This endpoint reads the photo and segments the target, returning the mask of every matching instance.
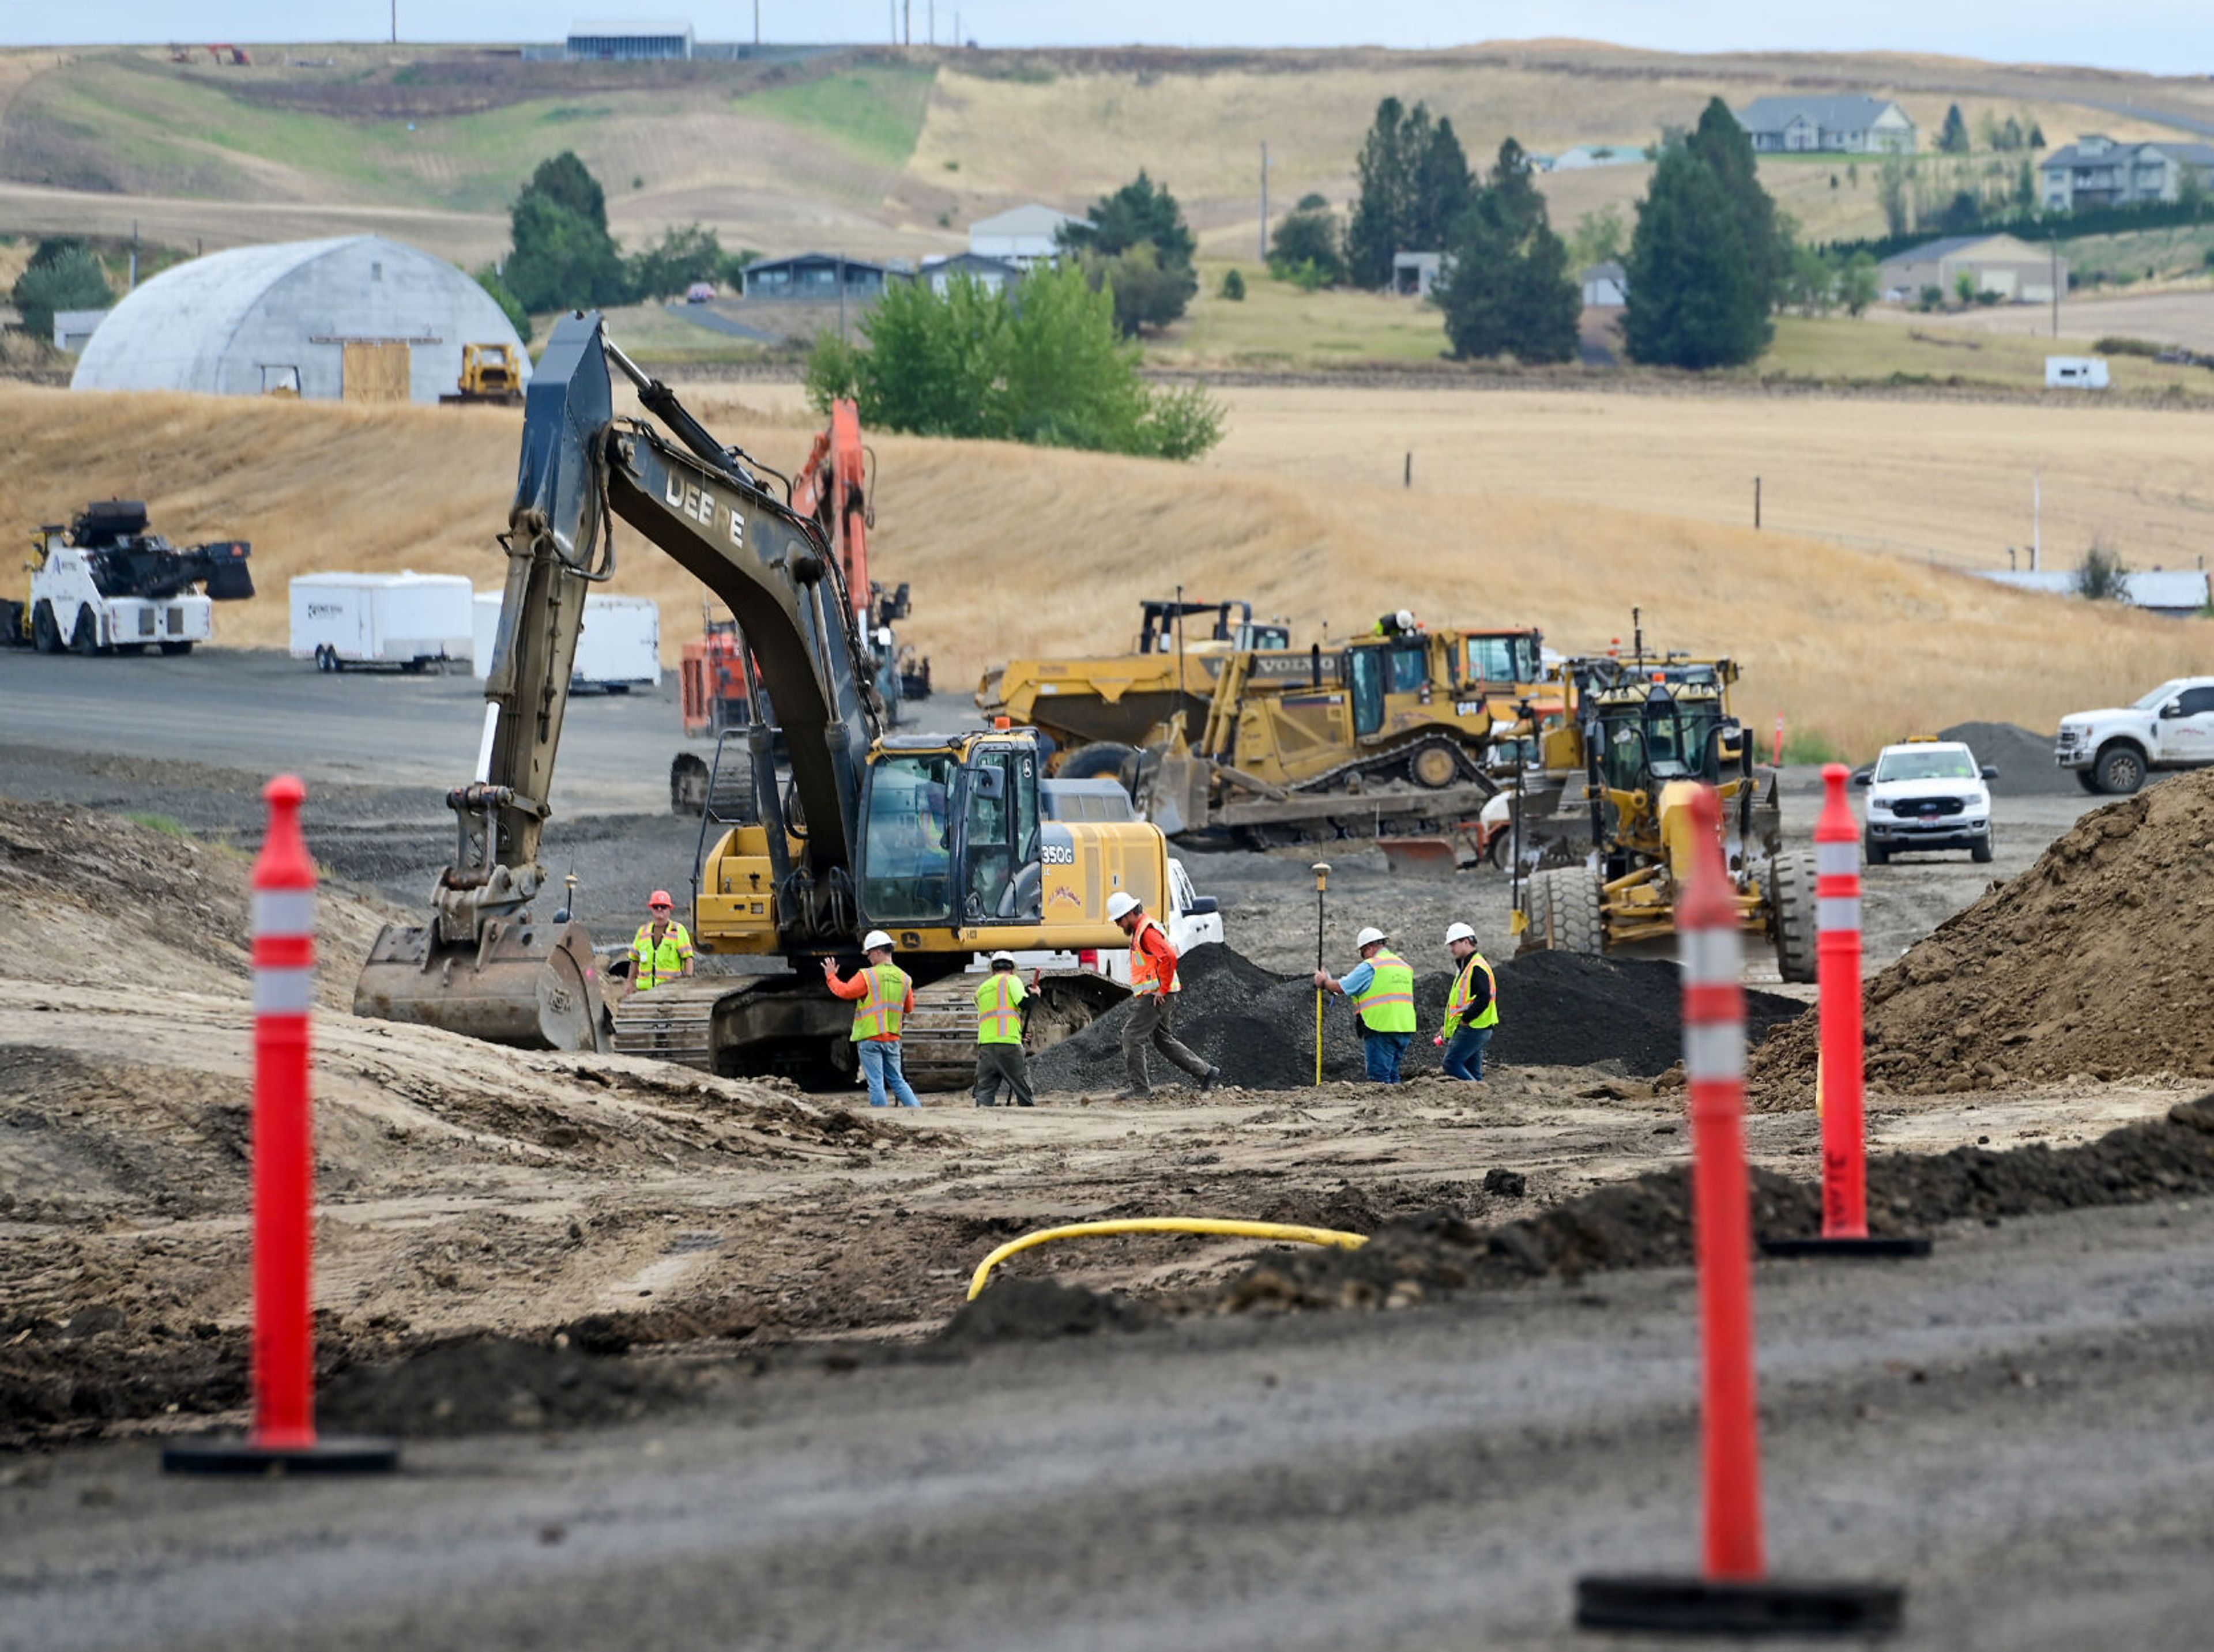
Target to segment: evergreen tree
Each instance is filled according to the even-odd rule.
[[[503,270],[504,286],[527,310],[537,312],[624,303],[633,296],[632,274],[606,227],[604,192],[573,153],[566,152],[541,163],[517,198],[511,211],[512,251]]]
[[[1630,357],[1641,363],[1699,369],[1750,363],[1764,351],[1771,332],[1770,308],[1748,251],[1739,205],[1711,167],[1687,144],[1665,151],[1638,211],[1628,268],[1629,290],[1623,328]]]
[[[1134,181],[1094,204],[1089,222],[1064,225],[1058,236],[1061,246],[1080,254],[1080,263],[1095,291],[1113,288],[1116,322],[1125,337],[1165,326],[1180,317],[1198,288],[1193,263],[1196,242],[1174,198],[1165,186],[1155,186],[1142,168]]]
[[[1452,265],[1438,294],[1454,354],[1464,360],[1508,354],[1525,363],[1567,361],[1575,355],[1581,296],[1569,271],[1567,247],[1550,228],[1543,198],[1533,185],[1527,155],[1512,137],[1503,142],[1493,169],[1455,229],[1449,244]]]
[[[51,342],[56,310],[104,309],[116,302],[101,265],[82,238],[63,235],[40,240],[26,267],[11,289],[10,302],[19,313],[22,331]]]
[[[1400,252],[1440,250],[1446,246],[1471,198],[1472,186],[1465,153],[1448,119],[1434,121],[1424,104],[1407,113],[1396,98],[1382,100],[1357,162],[1360,192],[1345,237],[1345,261],[1353,283],[1375,290],[1391,284],[1393,257]]]
[[[1333,285],[1344,278],[1345,272],[1337,221],[1320,196],[1309,196],[1300,202],[1299,208],[1278,223],[1271,237],[1269,263],[1271,273],[1284,280],[1311,274],[1316,286]]]
[[[1380,102],[1357,160],[1359,193],[1346,234],[1346,259],[1353,283],[1368,290],[1380,290],[1390,284],[1399,227],[1400,198],[1404,173],[1402,132],[1404,113],[1397,98],[1386,97]]]
[[[1711,100],[1684,146],[1710,169],[1734,204],[1754,289],[1764,315],[1775,306],[1791,267],[1790,240],[1779,225],[1773,201],[1758,182],[1756,157],[1748,134],[1719,97]]]
[[[1466,155],[1448,119],[1441,118],[1430,125],[1427,109],[1418,104],[1410,129],[1411,171],[1405,220],[1401,229],[1403,243],[1396,251],[1440,251],[1446,244],[1453,228],[1470,204],[1473,189]]]
[[[1939,150],[1949,154],[1964,155],[1971,150],[1971,141],[1968,129],[1959,106],[1955,103],[1948,106],[1938,142]]]

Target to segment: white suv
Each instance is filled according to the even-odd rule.
[[[1855,783],[1869,788],[1864,808],[1864,849],[1870,865],[1883,865],[1893,852],[1966,849],[1977,863],[1990,863],[1993,857],[1991,803],[1986,782],[1998,775],[1995,768],[1979,766],[1966,744],[1923,740],[1886,747],[1875,765],[1855,774]]]
[[[2085,791],[2128,796],[2140,789],[2152,771],[2192,767],[2214,763],[2214,677],[2189,677],[2166,681],[2130,706],[2072,714],[2062,719],[2055,746],[2058,765],[2074,771]]]

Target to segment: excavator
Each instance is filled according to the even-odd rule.
[[[765,485],[749,456],[722,443],[607,338],[597,314],[575,314],[558,324],[526,393],[521,461],[505,544],[509,565],[475,774],[447,797],[457,821],[457,853],[437,881],[427,922],[386,927],[373,946],[354,992],[357,1015],[425,1024],[521,1048],[633,1050],[728,1075],[785,1074],[814,1084],[851,1081],[850,1009],[826,991],[816,961],[854,955],[864,930],[887,930],[918,987],[918,1015],[908,1022],[908,1070],[919,1083],[973,1070],[973,997],[960,976],[981,951],[1064,951],[1079,962],[1042,984],[1041,1042],[1077,1029],[1125,993],[1082,959],[1124,944],[1104,905],[1120,890],[1160,911],[1170,887],[1165,838],[1141,820],[1058,820],[1031,730],[1005,728],[940,736],[891,736],[853,594],[823,526]],[[701,581],[741,625],[751,698],[769,698],[779,723],[746,728],[753,819],[724,829],[695,868],[691,926],[702,972],[625,997],[612,992],[585,929],[553,903],[541,850],[586,591],[614,573],[616,517]],[[616,417],[611,369],[630,381],[650,419]],[[707,973],[717,960],[738,956],[769,964],[772,973]]]

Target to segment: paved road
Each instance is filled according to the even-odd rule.
[[[262,772],[288,767],[312,782],[444,789],[473,774],[485,711],[481,685],[465,674],[422,676],[352,672],[325,675],[276,651],[213,649],[183,657],[90,658],[0,649],[0,745],[35,746],[137,759],[177,760]],[[566,814],[667,810],[669,760],[682,741],[673,677],[658,691],[571,698],[552,801]]]
[[[733,1376],[710,1410],[615,1430],[413,1445],[407,1474],[376,1484],[245,1485],[164,1482],[144,1445],[70,1454],[0,1496],[0,1649],[35,1648],[690,1647],[1253,1649],[1568,1647],[1570,1580],[1586,1570],[1685,1569],[1698,1553],[1691,1281],[1671,1271],[1533,1289],[1408,1313],[1216,1321],[1146,1336],[1000,1350],[977,1362]],[[1761,1277],[1766,1498],[1776,1572],[1905,1582],[1911,1648],[2199,1648],[2214,1596],[2204,1511],[2214,1497],[2214,1422],[2204,1375],[2214,1343],[2214,1205],[2081,1214],[1948,1234],[1930,1263],[1847,1268],[1765,1264]]]

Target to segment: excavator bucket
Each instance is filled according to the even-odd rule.
[[[579,924],[540,924],[516,917],[488,923],[480,945],[456,947],[437,942],[433,926],[388,925],[379,935],[358,982],[352,1008],[356,1015],[431,1026],[480,1039],[529,1049],[606,1051],[608,1034],[601,981],[588,934]]]

